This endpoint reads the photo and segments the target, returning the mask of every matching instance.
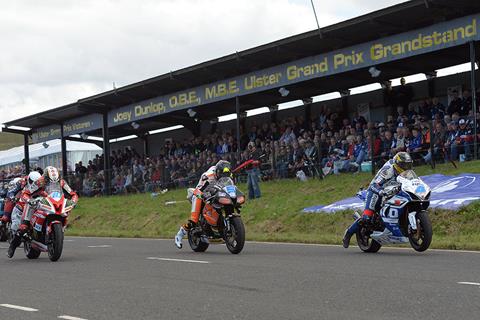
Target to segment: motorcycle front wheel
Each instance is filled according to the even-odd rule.
[[[378,252],[381,247],[381,244],[374,240],[370,238],[370,236],[371,232],[366,228],[362,226],[360,226],[356,234],[357,243],[360,249],[364,252],[370,253],[374,253]]]
[[[188,231],[188,241],[191,248],[194,252],[205,252],[209,246],[209,244],[202,241],[200,236],[202,235],[199,232],[193,228],[192,229]]]
[[[244,246],[245,242],[245,228],[242,219],[239,217],[233,217],[230,221],[230,231],[225,236],[225,242],[228,250],[233,254],[237,254],[241,252]]]
[[[419,252],[422,252],[428,249],[431,243],[433,233],[432,229],[432,225],[428,215],[426,211],[422,211],[416,214],[417,224],[417,231],[410,232],[408,237],[411,245],[413,249]]]
[[[50,240],[48,246],[48,255],[50,260],[54,262],[58,260],[61,256],[63,250],[63,246],[64,236],[62,225],[58,223],[52,225],[52,228],[50,236]]]

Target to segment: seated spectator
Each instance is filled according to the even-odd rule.
[[[418,159],[423,156],[419,153],[423,150],[423,139],[422,134],[418,128],[414,127],[412,130],[412,137],[409,141],[408,143],[407,150],[410,154],[414,160]]]
[[[292,144],[295,140],[296,142],[296,137],[292,130],[292,127],[288,126],[287,126],[285,130],[285,131],[280,138],[280,142],[284,142],[287,144]]]

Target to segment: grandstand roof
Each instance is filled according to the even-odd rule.
[[[283,39],[165,74],[82,99],[67,105],[8,122],[6,126],[21,126],[33,129],[94,113],[105,112],[127,105],[162,95],[188,89],[200,85],[210,83],[311,56],[424,27],[437,23],[480,12],[480,2],[468,0],[451,1],[447,0],[413,0],[367,14],[329,26]],[[354,87],[375,82],[364,68],[300,82],[287,86],[292,94],[287,97],[281,97],[275,89],[266,90],[241,97],[242,110],[246,110]],[[442,50],[381,64],[382,76],[390,79],[411,74],[431,71],[469,61],[469,53],[465,46],[458,46]],[[151,118],[141,120],[141,130],[148,131],[177,124],[190,120],[184,111],[174,111]],[[199,119],[207,119],[235,112],[235,103],[231,99],[210,103],[197,110]],[[110,129],[110,136],[114,138],[131,134],[139,134],[129,125],[125,124]],[[101,131],[97,130],[88,134],[100,136]]]

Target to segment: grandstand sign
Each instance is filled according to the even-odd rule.
[[[371,66],[408,57],[463,44],[469,41],[479,39],[479,33],[478,26],[480,15],[473,15],[437,24],[414,31],[404,33],[357,45],[327,53],[306,58],[206,85],[196,87],[192,89],[154,98],[113,110],[109,115],[109,126],[115,126],[177,110],[199,106],[205,104],[284,86],[311,79]]]
[[[102,120],[101,115],[97,114],[93,114],[73,119],[68,121],[63,124],[64,135],[69,136],[75,134],[79,134],[90,131],[102,128]],[[32,135],[32,139],[33,143],[36,143],[61,138],[61,130],[60,125],[52,125],[43,127],[33,131]]]

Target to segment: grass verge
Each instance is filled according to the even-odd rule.
[[[372,177],[369,173],[332,175],[322,181],[314,180],[303,182],[292,180],[281,180],[262,183],[262,198],[247,202],[242,212],[242,216],[246,226],[248,240],[340,244],[344,229],[352,222],[352,212],[346,211],[333,214],[307,214],[300,212],[305,207],[322,204],[329,204],[355,194],[360,187],[368,184]],[[189,217],[190,205],[186,200],[186,190],[174,190],[154,198],[149,194],[142,194],[93,198],[82,198],[70,219],[71,223],[67,235],[127,237],[173,238],[180,225]],[[465,249],[480,250],[480,202],[476,202],[457,211],[429,210],[434,230],[433,248]],[[438,173],[450,175],[466,172],[473,173],[480,173],[480,161],[459,164],[459,168],[455,169],[451,164],[438,165],[435,171],[426,166],[416,169],[419,175]],[[165,201],[179,201],[174,205],[166,206]],[[246,185],[239,185],[242,190],[246,189]]]

